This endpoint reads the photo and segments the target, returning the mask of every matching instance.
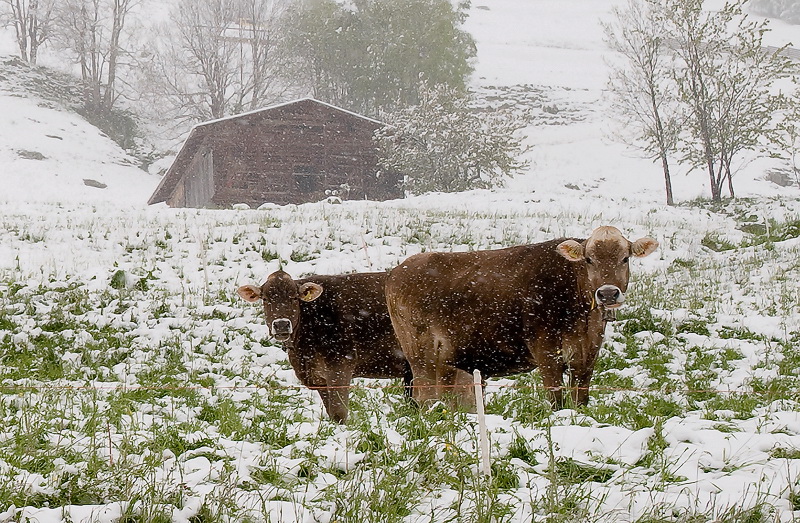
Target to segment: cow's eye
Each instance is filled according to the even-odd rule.
[[[625,257],[622,261],[624,263],[628,263],[629,259],[629,257]]]
[[[592,263],[593,265],[593,260],[592,262],[591,258],[587,257],[586,259],[586,263],[591,265]]]

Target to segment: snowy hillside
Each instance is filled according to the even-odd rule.
[[[532,2],[513,0],[499,0],[491,2],[473,2],[466,28],[477,40],[478,50],[475,83],[480,86],[498,86],[513,100],[523,100],[527,94],[538,94],[539,106],[550,106],[572,118],[571,124],[535,125],[527,130],[527,142],[531,147],[531,172],[508,182],[508,189],[569,198],[575,191],[648,202],[663,202],[663,177],[660,167],[610,138],[615,125],[608,116],[604,94],[606,83],[606,51],[600,21],[609,21],[612,6],[620,4],[617,0],[586,1],[578,0],[539,0]],[[786,190],[763,181],[764,173],[775,164],[766,159],[744,164],[736,176],[736,185],[742,196],[787,194]],[[707,175],[700,171],[690,172],[679,168],[672,177],[677,202],[708,196]],[[773,19],[774,31],[765,38],[768,43],[779,46],[800,38],[797,27]]]
[[[44,78],[46,70],[32,69],[22,62],[7,56],[0,59],[0,170],[3,188],[0,192],[0,201],[26,202],[82,202],[111,201],[119,203],[140,204],[146,201],[159,180],[137,168],[134,159],[129,157],[111,140],[66,105],[75,88],[67,82]]]

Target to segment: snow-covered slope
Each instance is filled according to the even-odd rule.
[[[610,116],[604,91],[607,80],[606,58],[609,52],[604,43],[601,22],[610,22],[612,9],[620,0],[597,0],[590,2],[579,0],[498,0],[490,2],[473,2],[466,28],[476,38],[478,51],[474,83],[479,86],[499,86],[517,100],[526,92],[535,91],[549,109],[571,114],[573,120],[560,120],[554,125],[534,125],[526,130],[531,167],[528,173],[508,182],[508,188],[515,192],[533,192],[539,197],[568,198],[580,193],[630,199],[642,202],[664,202],[664,182],[660,166],[640,156],[638,152],[612,140],[616,123]],[[735,185],[739,196],[798,194],[764,180],[765,173],[776,162],[760,159],[747,158],[735,176]],[[676,201],[682,201],[709,196],[707,174],[673,164],[673,185]],[[772,45],[784,45],[793,35],[800,40],[797,27],[773,19],[775,30],[765,38]]]
[[[0,201],[27,202],[86,202],[107,201],[122,205],[131,204],[143,205],[158,183],[158,178],[138,168],[135,159],[129,156],[115,143],[70,107],[74,88],[67,82],[46,78],[48,72],[41,68],[31,68],[18,60],[0,56],[0,167]]]

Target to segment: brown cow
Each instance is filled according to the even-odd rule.
[[[599,227],[586,240],[560,239],[534,244],[487,251],[442,253],[432,252],[413,255],[391,271],[386,286],[387,303],[395,331],[413,371],[414,397],[417,401],[439,399],[445,392],[454,391],[458,403],[470,407],[475,403],[472,389],[463,385],[458,375],[479,369],[484,377],[501,376],[528,371],[538,367],[553,406],[560,409],[564,404],[562,389],[564,372],[568,370],[576,406],[588,403],[588,390],[595,362],[603,338],[608,312],[622,305],[629,280],[629,256],[644,257],[656,250],[658,241],[646,237],[630,243],[615,227]]]
[[[318,391],[328,415],[335,421],[342,423],[347,419],[350,381],[354,377],[379,378],[403,378],[408,392],[412,376],[409,365],[402,352],[393,330],[386,306],[384,290],[387,273],[362,273],[334,276],[316,276],[295,281],[288,273],[280,270],[270,274],[263,286],[246,285],[239,288],[237,293],[248,302],[262,301],[267,323],[274,338],[283,344],[296,375],[303,385]]]

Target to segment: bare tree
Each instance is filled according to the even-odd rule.
[[[278,99],[297,85],[286,72],[290,61],[286,47],[282,43],[284,36],[282,25],[287,13],[287,3],[279,0],[240,0],[240,21],[238,30],[242,36],[242,44],[240,70],[242,74],[240,81],[240,107],[253,110]]]
[[[84,90],[84,105],[87,112],[94,115],[110,115],[118,96],[116,89],[120,57],[127,52],[123,45],[123,38],[127,17],[131,10],[140,3],[140,0],[61,0],[57,12],[57,37],[62,46],[71,51],[80,67]]]
[[[53,12],[54,0],[4,0],[10,11],[3,18],[8,25],[13,25],[20,56],[24,60],[32,64],[36,64],[40,47],[50,38]]]
[[[454,87],[421,83],[419,90],[421,96],[419,104],[380,116],[391,125],[376,130],[375,141],[379,151],[379,161],[382,172],[402,172],[406,178],[404,187],[417,194],[434,191],[455,192],[479,188],[489,188],[502,185],[505,179],[525,169],[529,163],[520,156],[527,150],[516,132],[527,124],[525,115],[506,110],[482,111],[475,107],[473,96]]]
[[[281,42],[281,18],[285,9],[285,2],[269,0],[212,0],[201,2],[182,0],[175,6],[169,24],[163,24],[156,29],[158,35],[150,49],[153,59],[144,80],[151,99],[157,100],[161,114],[170,115],[177,127],[185,127],[185,123],[220,118],[227,115],[254,109],[278,100],[293,84],[290,76],[284,72]]]
[[[625,124],[617,135],[624,143],[640,149],[652,159],[660,160],[665,180],[666,204],[674,205],[669,158],[676,146],[679,130],[679,116],[674,86],[670,81],[671,56],[667,47],[668,37],[666,23],[657,6],[647,0],[630,0],[624,9],[617,7],[613,8],[614,21],[603,26],[607,45],[621,56],[622,62],[610,63],[609,89],[612,95],[612,106],[614,117]]]
[[[704,0],[663,0],[662,11],[671,25],[674,50],[681,63],[674,73],[682,100],[687,108],[687,124],[688,138],[681,143],[684,159],[707,170],[709,176],[712,199],[719,200],[726,185],[731,197],[735,196],[733,183],[734,159],[743,152],[758,149],[768,134],[779,99],[769,92],[774,82],[789,71],[789,61],[779,51],[767,52],[761,44],[766,30],[766,22],[757,23],[748,19],[741,8],[746,0],[736,0],[715,11],[704,9]]]
[[[667,188],[667,202],[671,202],[667,153],[675,148],[681,155],[680,160],[694,167],[703,167],[708,173],[712,200],[720,200],[726,186],[731,197],[735,196],[733,180],[737,160],[746,151],[763,152],[774,132],[775,114],[780,105],[781,97],[771,92],[774,82],[789,73],[790,61],[781,54],[782,49],[770,51],[761,46],[768,22],[752,22],[741,8],[747,0],[732,0],[715,10],[706,8],[704,0],[629,0],[627,10],[615,10],[617,21],[605,28],[610,48],[619,51],[627,63],[613,68],[610,83],[615,100],[615,108],[628,123],[634,123],[639,139],[646,143],[645,150],[662,160]],[[679,113],[674,113],[672,92],[677,93]]]

